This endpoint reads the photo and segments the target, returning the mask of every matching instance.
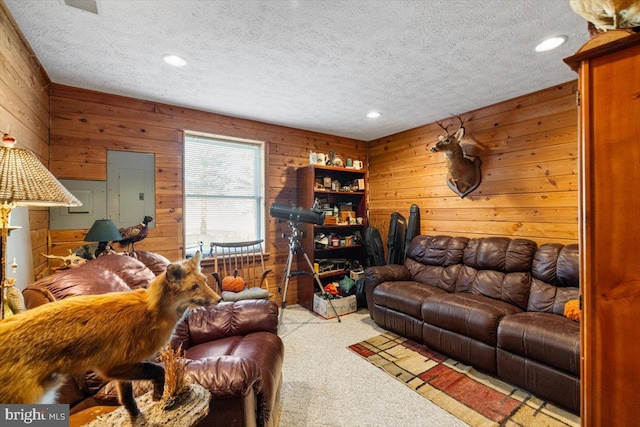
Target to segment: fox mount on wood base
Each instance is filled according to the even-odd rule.
[[[466,154],[460,143],[465,134],[464,121],[458,116],[456,116],[461,123],[456,133],[450,134],[448,130],[450,123],[445,127],[440,121],[435,123],[444,130],[447,135],[439,135],[438,141],[434,146],[430,148],[430,152],[444,152],[446,156],[447,170],[447,184],[456,194],[462,198],[475,190],[481,184],[481,166],[482,162],[480,158],[476,156],[471,156]]]

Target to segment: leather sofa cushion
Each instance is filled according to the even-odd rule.
[[[433,265],[445,267],[456,264],[461,264],[464,250],[469,239],[465,237],[433,236],[420,235],[413,239],[407,251],[407,258],[414,260],[425,265]]]
[[[539,248],[534,257],[532,268],[532,274],[534,278],[551,285],[563,287],[579,287],[579,249],[577,244],[568,245],[554,244],[544,244]]]
[[[523,239],[512,239],[504,237],[470,239],[464,251],[464,266],[460,273],[456,287],[458,292],[468,292],[507,302],[515,305],[525,311],[527,305],[531,280],[530,272],[533,258],[537,248],[537,244],[531,240]]]
[[[578,245],[545,244],[538,249],[533,260],[532,271],[533,276],[527,310],[563,315],[565,302],[579,297],[579,254]]]
[[[226,302],[220,303],[213,308],[201,308],[190,311],[186,317],[176,326],[172,340],[172,346],[176,347],[180,342],[185,350],[197,345],[232,336],[244,336],[252,332],[263,331],[269,332],[275,335],[278,329],[278,308],[276,304],[267,300],[245,300],[238,302]]]
[[[580,344],[579,339],[579,323],[568,319],[562,316],[546,313],[525,312],[504,317],[500,323],[498,330],[498,347],[504,350],[539,362],[556,368],[574,375],[579,375]]]
[[[459,275],[456,286],[459,292],[468,292],[474,294],[482,295],[493,299],[500,300],[513,304],[524,310],[527,306],[531,281],[531,275],[527,272],[516,272],[506,273],[495,270],[478,270],[472,267],[463,266]]]
[[[562,316],[564,315],[564,305],[570,300],[579,298],[579,288],[569,287],[559,287],[550,285],[533,278],[528,304],[527,311],[544,312],[550,313]]]
[[[482,342],[491,346],[496,346],[499,322],[504,316],[522,312],[519,308],[511,304],[479,295],[464,293],[444,294],[432,295],[425,299],[421,311],[423,320],[429,324]]]
[[[37,292],[41,289],[46,289],[55,300],[59,300],[67,297],[81,295],[97,295],[112,292],[125,291],[129,291],[130,289],[126,282],[120,277],[112,271],[103,268],[92,263],[87,263],[75,269],[65,270],[57,272],[34,283],[29,285],[23,292],[28,309],[35,307],[29,301],[29,292]]]
[[[162,255],[154,252],[138,250],[128,252],[128,256],[136,259],[142,262],[146,266],[157,276],[165,272],[167,267],[171,263],[168,259]]]
[[[411,259],[406,259],[404,265],[410,272],[412,280],[418,282],[438,287],[448,292],[454,292],[459,291],[456,286],[458,282],[458,275],[463,264],[456,264],[447,266],[431,265],[426,265]]]
[[[423,301],[428,297],[432,295],[445,294],[446,292],[439,288],[418,282],[410,281],[394,281],[390,282],[385,282],[377,286],[373,292],[374,299],[374,303],[379,306],[383,306],[409,315],[418,319],[422,318],[421,312]]]
[[[504,237],[491,237],[485,238],[470,239],[464,251],[464,265],[480,270],[494,270],[506,273],[513,272],[530,272],[533,258],[537,248],[537,244],[531,240],[523,239],[512,239]]]
[[[243,336],[238,335],[235,335],[224,338],[217,339],[213,341],[205,342],[189,348],[185,352],[185,357],[189,359],[202,359],[224,355],[233,355],[234,349],[240,345],[243,339]]]
[[[126,255],[105,255],[98,258],[85,265],[92,265],[95,267],[104,269],[106,271],[111,271],[123,280],[130,289],[134,290],[140,288],[145,288],[157,277],[142,261]]]

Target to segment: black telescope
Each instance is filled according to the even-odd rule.
[[[281,204],[273,203],[270,208],[270,215],[273,217],[289,221],[295,223],[306,223],[319,225],[323,225],[324,220],[323,219],[322,214],[309,209]]]

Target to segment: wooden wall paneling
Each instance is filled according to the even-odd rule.
[[[19,146],[31,150],[45,166],[49,166],[49,79],[21,34],[4,3],[0,2],[0,131],[11,133],[17,140]],[[47,251],[48,209],[42,208],[29,208],[30,239],[35,277],[49,272],[46,260],[38,254]],[[18,283],[18,287],[25,287],[27,283]]]
[[[184,131],[189,131],[265,141],[268,154],[266,176],[267,191],[265,204],[267,211],[271,203],[296,203],[297,168],[308,165],[309,151],[326,152],[333,150],[344,157],[367,160],[367,142],[311,132],[146,101],[53,84],[51,88],[51,169],[58,178],[106,180],[106,149],[155,153],[156,160],[156,228],[150,230],[149,237],[136,245],[136,249],[154,250],[174,260],[183,257],[183,171],[182,144]],[[287,240],[280,235],[289,231],[286,223],[279,223],[267,217],[266,246],[269,256],[266,263],[275,273],[269,281],[270,292],[276,294],[282,271],[289,249]],[[68,247],[82,245],[81,237],[87,230],[73,230],[70,238],[51,231],[52,249],[65,251]],[[295,303],[297,298],[296,282],[292,279],[287,304]],[[208,242],[205,242],[205,253],[208,253]]]
[[[49,80],[38,61],[24,41],[15,24],[3,5],[0,8],[0,57],[2,61],[0,65],[0,79],[15,96],[15,105],[25,105],[30,114],[24,117],[28,121],[30,129],[40,129],[46,135],[49,111],[49,101],[48,92]],[[4,100],[1,105],[7,105]]]
[[[407,217],[411,204],[417,204],[421,211],[421,233],[475,236],[507,236],[528,238],[538,242],[576,243],[578,238],[577,215],[578,166],[577,161],[577,120],[575,95],[578,82],[568,82],[545,90],[462,114],[465,121],[466,136],[462,144],[470,155],[480,155],[482,162],[482,184],[472,193],[461,200],[447,185],[445,180],[447,172],[444,154],[428,152],[443,129],[433,123],[373,141],[369,145],[369,201],[370,223],[380,230],[385,246],[388,233],[388,224],[391,212],[398,211]],[[456,118],[444,120],[452,125],[451,129],[457,128],[458,122]]]
[[[64,128],[53,128],[52,126],[50,141],[57,146],[80,147],[87,146],[95,148],[126,151],[141,152],[148,151],[150,146],[154,146],[154,153],[179,156],[181,159],[182,153],[181,143],[177,143],[169,144],[168,142],[156,143],[152,139],[123,137],[119,135],[107,135],[102,133],[92,134],[88,137],[86,132],[71,131]]]

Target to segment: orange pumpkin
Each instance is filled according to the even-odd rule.
[[[245,283],[242,277],[238,276],[238,270],[234,268],[234,272],[233,276],[227,276],[223,278],[222,285],[222,289],[225,291],[235,292],[239,292],[243,290],[245,286]]]
[[[580,313],[579,300],[570,300],[566,302],[564,309],[564,315],[568,318],[575,321],[579,321],[580,319]]]

